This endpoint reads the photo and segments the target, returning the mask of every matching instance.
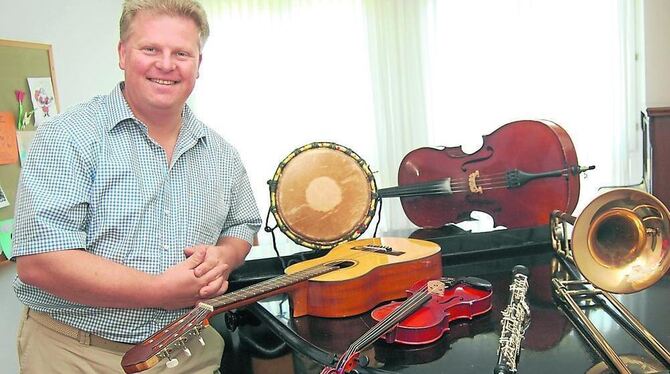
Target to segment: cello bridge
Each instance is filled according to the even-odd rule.
[[[484,192],[483,191],[482,187],[478,186],[477,183],[477,179],[479,176],[479,170],[476,170],[468,176],[468,183],[469,189],[471,193],[476,193],[481,194]]]

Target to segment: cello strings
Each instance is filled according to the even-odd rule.
[[[446,192],[444,185],[447,180],[446,180],[428,182],[406,186],[401,186],[393,188],[400,194],[410,194],[415,193],[417,194],[429,192],[436,192],[434,193]],[[483,184],[486,185],[492,183],[500,183],[503,185],[507,185],[507,178],[493,177],[486,178],[478,178],[479,185]],[[456,189],[461,186],[469,186],[469,181],[463,180],[450,180],[450,186],[452,190]]]
[[[419,184],[408,186],[404,188],[398,188],[398,192],[401,194],[439,194],[447,192],[444,187],[444,181],[438,182],[430,182],[423,184]],[[485,190],[492,189],[509,188],[507,178],[477,178],[477,186]],[[470,185],[469,181],[459,180],[455,180],[450,184],[452,193],[461,192],[470,192]]]

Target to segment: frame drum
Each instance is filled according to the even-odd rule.
[[[281,231],[297,244],[315,249],[329,249],[341,242],[356,239],[366,230],[376,211],[376,185],[368,164],[351,150],[338,144],[326,142],[318,142],[305,145],[293,151],[279,164],[272,180],[268,181],[270,189],[270,209]]]

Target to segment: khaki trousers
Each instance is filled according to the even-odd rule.
[[[61,373],[65,374],[84,373],[124,373],[120,363],[123,355],[132,345],[113,342],[79,331],[79,337],[75,338],[64,332],[70,332],[73,328],[52,319],[47,321],[44,314],[37,316],[34,311],[25,309],[18,329],[18,352],[20,373],[25,374]],[[153,367],[141,373],[149,374],[160,373],[178,374],[197,373],[207,374],[218,373],[224,346],[223,338],[211,327],[207,327],[201,334],[207,345],[203,346],[195,339],[191,339],[187,345],[192,353],[191,358],[180,352],[175,356],[180,363],[174,368],[166,368],[166,360],[162,360]]]

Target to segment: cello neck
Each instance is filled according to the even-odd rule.
[[[398,197],[407,197],[433,195],[449,195],[453,194],[451,183],[451,177],[439,180],[419,183],[385,188],[377,190],[377,194],[379,198]]]
[[[578,165],[574,165],[566,168],[537,173],[533,173],[525,172],[516,168],[506,171],[503,176],[487,176],[489,185],[482,188],[477,184],[481,178],[478,170],[470,174],[467,181],[468,185],[466,189],[461,188],[457,191],[452,190],[452,179],[448,178],[431,181],[379,189],[376,195],[381,198],[396,197],[407,197],[437,195],[451,195],[455,192],[462,192],[481,193],[486,189],[497,188],[506,188],[510,189],[520,187],[532,180],[537,179],[555,177],[567,177],[571,175],[575,176],[583,172],[594,169],[595,166],[582,167]],[[491,182],[498,183],[497,185],[491,186]],[[458,179],[455,184],[459,184]],[[498,177],[498,181],[494,180]]]

